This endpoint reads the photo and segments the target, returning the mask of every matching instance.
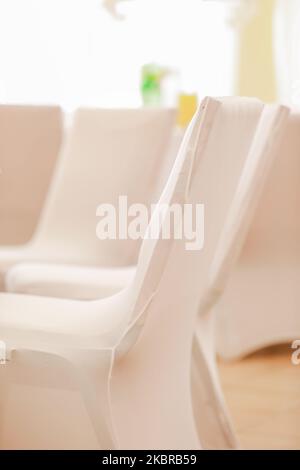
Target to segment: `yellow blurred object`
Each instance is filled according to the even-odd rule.
[[[197,102],[198,102],[196,94],[183,94],[183,93],[179,95],[178,100],[178,106],[177,125],[181,127],[185,127],[188,125],[192,118],[197,108]]]

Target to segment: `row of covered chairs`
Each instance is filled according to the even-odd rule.
[[[0,250],[0,285],[6,284],[7,291],[81,299],[93,299],[116,292],[128,283],[135,270],[140,240],[98,241],[94,235],[95,219],[95,207],[102,202],[117,204],[118,196],[127,194],[129,203],[136,201],[149,205],[156,201],[176,156],[181,137],[174,133],[175,110],[80,110],[76,112],[73,124],[63,141],[63,123],[61,110],[57,107],[0,106],[0,124],[3,130],[0,146],[2,177],[0,191],[0,216],[2,231],[7,241],[12,232],[21,232],[26,219],[36,220],[41,212],[39,222],[29,243],[19,248],[6,246]],[[235,358],[270,344],[293,341],[299,331],[297,309],[297,289],[300,221],[297,216],[299,192],[300,115],[294,111],[290,117],[278,154],[270,172],[244,247],[222,300],[217,307],[218,353],[225,358]],[[46,187],[55,162],[56,168],[46,197]],[[29,235],[33,232],[34,224],[25,222],[25,232]],[[262,327],[259,321],[252,321],[253,315],[266,318]],[[59,158],[55,159],[60,148]],[[282,325],[283,310],[285,319]]]
[[[239,298],[239,288],[232,284],[237,271],[230,278],[236,259],[240,265],[256,224],[263,206],[271,179],[282,177],[282,171],[274,170],[282,160],[281,146],[297,119],[281,106],[268,106],[251,99],[209,99],[202,103],[186,132],[178,153],[172,139],[174,112],[165,110],[133,111],[82,110],[77,113],[73,126],[64,143],[36,232],[29,244],[19,247],[1,247],[0,267],[8,293],[0,295],[0,330],[12,360],[0,370],[2,423],[1,446],[49,447],[152,448],[236,448],[237,444],[219,384],[215,360],[213,311],[223,308],[217,323],[219,353],[233,357],[236,350],[229,350],[231,324],[235,328],[236,315],[226,312],[227,291]],[[97,240],[95,230],[97,205],[102,202],[115,203],[119,194],[128,194],[129,202],[149,204],[155,201],[180,204],[202,202],[205,206],[205,247],[198,252],[188,252],[182,240],[146,239],[142,242],[129,240]],[[245,250],[240,251],[249,232]],[[294,225],[287,229],[294,234]],[[34,406],[41,412],[33,413]]]

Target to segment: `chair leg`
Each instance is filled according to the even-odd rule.
[[[209,312],[198,318],[197,331],[193,344],[192,375],[192,390],[194,411],[198,433],[203,447],[207,449],[238,449],[239,445],[227,409],[220,384],[218,373],[216,365],[213,345],[214,323],[213,315]]]
[[[70,361],[74,369],[78,385],[82,394],[86,409],[94,429],[99,445],[99,449],[106,450],[113,450],[117,447],[111,411],[110,394],[110,379],[113,360],[113,350],[83,350],[70,354],[64,352],[63,356]]]

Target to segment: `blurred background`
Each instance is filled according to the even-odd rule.
[[[178,108],[177,126],[183,130],[194,113],[197,103],[206,95],[220,96],[229,95],[254,96],[266,102],[285,102],[296,110],[300,103],[300,0],[0,0],[0,105],[59,105],[64,113],[63,135],[71,126],[73,112],[80,107],[133,108],[144,106]],[[226,396],[242,443],[246,448],[300,448],[300,368],[291,364],[291,345],[284,345],[252,355],[241,361],[219,363]],[[21,244],[29,240],[33,234],[45,199],[61,143],[60,129],[52,129],[56,142],[41,155],[28,144],[22,156],[14,146],[18,130],[12,131],[7,147],[3,147],[1,136],[8,132],[7,113],[0,113],[0,204],[0,244]],[[299,166],[297,154],[297,164],[287,172],[284,184],[288,185],[291,176]],[[274,199],[269,191],[269,199],[259,223],[271,212],[268,205]],[[299,173],[294,178],[294,186],[300,190]],[[40,130],[39,139],[45,139],[46,130]],[[25,127],[23,117],[16,126]],[[295,191],[295,207],[300,195]],[[268,188],[275,188],[275,178]]]
[[[59,103],[67,111],[83,105],[102,106],[139,106],[142,102],[140,87],[142,69],[145,64],[154,64],[164,70],[162,104],[172,104],[176,99],[177,92],[196,93],[200,97],[207,94],[218,95],[240,94],[257,96],[265,100],[283,99],[296,104],[299,100],[300,61],[298,52],[299,38],[300,6],[298,0],[25,0],[0,0],[0,99],[2,103]]]
[[[152,107],[173,107],[178,109],[177,125],[184,130],[195,110],[197,103],[206,95],[218,96],[235,95],[257,97],[266,102],[281,101],[297,108],[300,102],[300,0],[0,0],[0,105],[58,105],[63,109],[65,130],[70,127],[74,110],[81,107],[123,108]],[[42,206],[54,166],[57,152],[48,150],[41,159],[35,151],[3,161],[4,149],[2,147],[2,169],[6,174],[5,187],[1,189],[2,202],[8,199],[7,191],[15,191],[17,198],[10,194],[12,201],[9,207],[0,201],[0,214],[3,220],[1,238],[1,243],[21,243],[32,235],[39,212]],[[36,185],[35,194],[28,191],[33,179]]]

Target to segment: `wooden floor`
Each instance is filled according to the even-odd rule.
[[[300,366],[292,365],[291,360],[292,351],[289,345],[269,349],[251,356],[243,360],[233,363],[220,362],[221,381],[242,448],[247,449],[300,449]]]

